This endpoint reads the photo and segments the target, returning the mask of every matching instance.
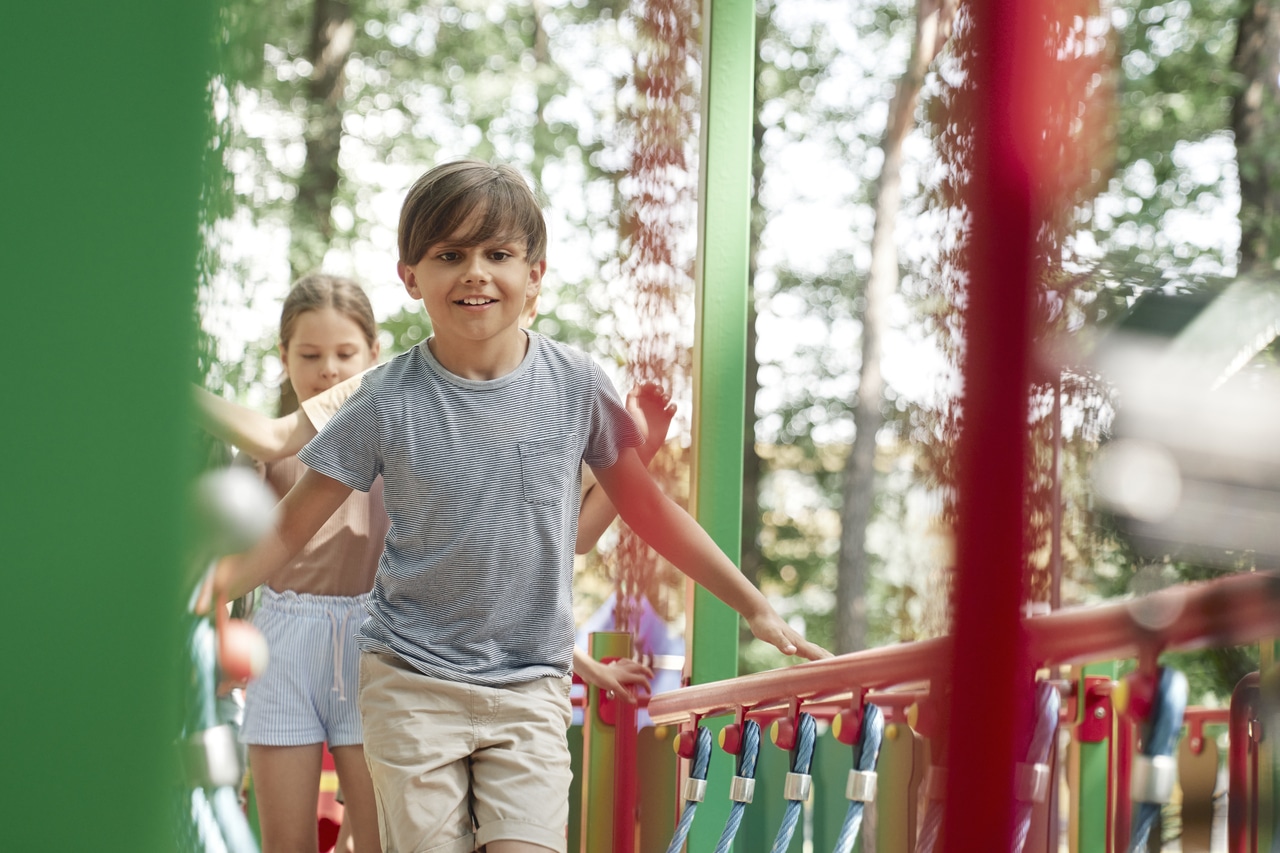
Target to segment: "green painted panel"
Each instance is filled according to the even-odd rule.
[[[813,781],[812,813],[813,845],[814,851],[828,851],[833,850],[848,811],[849,802],[844,796],[849,773],[853,766],[853,748],[838,741],[829,730],[817,737],[812,769]]]
[[[0,195],[7,210],[0,264],[5,293],[0,342],[7,368],[2,499],[6,608],[0,678],[9,693],[5,714],[7,784],[0,805],[6,850],[172,851],[173,738],[178,730],[183,505],[191,458],[185,387],[190,369],[206,85],[214,16],[203,0],[106,2],[6,3],[1,106],[5,119]]]
[[[636,752],[638,775],[641,782],[638,794],[641,829],[638,853],[666,853],[674,831],[676,816],[678,759],[673,749],[674,728],[668,727],[648,727],[639,730]]]

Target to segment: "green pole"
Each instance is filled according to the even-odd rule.
[[[745,404],[746,335],[754,59],[754,4],[740,0],[706,0],[704,8],[702,164],[699,215],[698,310],[694,359],[693,514],[725,553],[737,562],[740,554],[743,412]],[[692,594],[691,680],[694,685],[737,676],[738,615],[699,587]],[[730,810],[728,787],[735,768],[730,755],[714,748],[707,797],[700,807],[689,838],[689,850],[714,848]],[[713,737],[728,719],[713,724]]]
[[[176,738],[180,695],[178,616],[183,598],[182,525],[192,430],[185,405],[194,362],[189,343],[197,254],[202,152],[207,148],[204,98],[214,19],[209,3],[165,0],[110,3],[8,3],[0,107],[6,117],[0,190],[6,212],[0,267],[5,293],[0,344],[5,370],[3,491],[5,603],[3,630],[7,783],[0,804],[5,849],[39,851],[172,851]]]

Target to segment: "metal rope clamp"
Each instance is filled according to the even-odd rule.
[[[707,781],[704,779],[698,779],[690,776],[685,782],[683,796],[686,801],[698,803],[704,800],[707,788]]]
[[[877,773],[873,771],[865,771],[850,769],[846,787],[846,799],[855,802],[869,803],[875,801],[877,790]]]
[[[1046,800],[1049,787],[1050,769],[1046,763],[1018,763],[1015,770],[1014,783],[1014,798],[1023,802],[1042,803]]]
[[[190,784],[204,788],[233,787],[240,785],[243,775],[240,763],[236,735],[230,725],[219,725],[193,734],[181,742],[182,760],[186,776]]]
[[[731,779],[730,792],[730,799],[733,801],[748,804],[753,801],[756,779],[736,775]]]
[[[1176,778],[1176,762],[1173,756],[1163,755],[1136,755],[1132,761],[1130,794],[1134,801],[1143,803],[1168,804],[1171,800]]]
[[[812,785],[812,777],[807,774],[788,772],[784,786],[784,799],[792,801],[807,801]]]

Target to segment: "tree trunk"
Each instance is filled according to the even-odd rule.
[[[343,130],[345,67],[353,47],[355,27],[350,4],[344,0],[314,0],[311,37],[307,58],[313,69],[306,87],[307,109],[304,137],[306,157],[298,183],[298,195],[294,210],[290,252],[290,266],[295,278],[320,267],[333,237],[332,207],[340,175],[338,160]]]
[[[1239,19],[1237,44],[1231,68],[1241,77],[1241,86],[1232,106],[1231,119],[1235,140],[1241,195],[1241,235],[1238,272],[1242,274],[1271,268],[1280,255],[1280,158],[1275,143],[1280,134],[1280,8],[1275,0],[1254,0],[1245,4]]]
[[[918,0],[915,39],[908,65],[895,90],[882,143],[884,158],[876,190],[871,262],[862,311],[861,360],[859,383],[853,403],[855,438],[843,471],[840,548],[837,566],[837,590],[836,651],[841,654],[865,649],[868,579],[866,534],[874,502],[876,437],[883,422],[884,382],[881,367],[883,340],[888,327],[887,306],[898,286],[898,259],[894,231],[901,204],[901,168],[904,141],[914,126],[915,109],[927,69],[949,36],[955,0]]]

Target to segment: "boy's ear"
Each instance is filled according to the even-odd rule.
[[[402,281],[408,294],[415,299],[421,299],[421,294],[416,282],[416,278],[414,274],[413,269],[402,261],[397,261],[397,272],[399,277]]]
[[[529,282],[526,291],[526,295],[527,299],[535,298],[539,295],[546,268],[546,262],[545,259],[530,267]]]

